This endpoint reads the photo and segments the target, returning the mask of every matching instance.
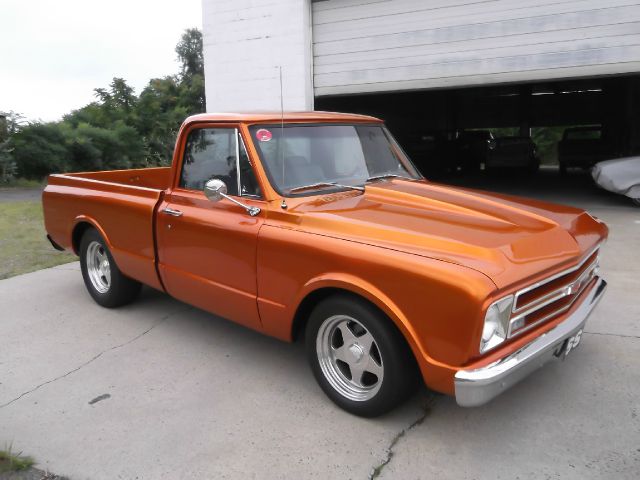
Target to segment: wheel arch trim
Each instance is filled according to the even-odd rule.
[[[81,236],[77,238],[77,233],[80,228],[89,228],[82,225],[87,225],[96,229],[107,244],[107,245],[113,256],[114,249],[105,231],[95,219],[86,215],[79,215],[74,219],[74,223],[71,232],[71,243],[73,250],[76,255],[79,255]]]

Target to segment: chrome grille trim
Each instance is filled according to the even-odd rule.
[[[517,309],[518,300],[520,296],[564,276],[574,272],[580,269],[594,253],[598,251],[600,244],[590,251],[580,263],[570,268],[553,275],[520,290],[515,293],[513,307],[513,312],[516,313],[520,310],[527,307],[527,306]]]
[[[514,301],[508,327],[507,338],[511,338],[527,331],[545,321],[570,309],[578,297],[597,275],[599,268],[599,255],[593,260],[579,277],[572,281],[540,297],[525,305],[518,308],[518,300],[521,295],[530,292],[551,282],[557,279],[570,274],[582,268],[585,264],[598,250],[599,246],[589,252],[581,262],[575,266],[558,273],[541,281],[519,290],[514,296]],[[571,302],[538,319],[534,322],[528,325],[521,327],[514,331],[513,325],[525,317],[570,295],[573,295]]]

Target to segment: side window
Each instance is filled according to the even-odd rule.
[[[262,197],[262,194],[253,169],[242,137],[238,134],[240,144],[239,147],[239,153],[240,157],[239,161],[241,186],[241,194],[244,196]]]
[[[240,188],[240,195],[261,197],[261,193],[243,141],[236,129],[228,128],[209,128],[194,130],[189,134],[186,145],[180,181],[180,187],[192,190],[202,190],[207,181],[213,179],[220,179],[227,185],[227,194],[237,196]],[[239,161],[235,155],[239,151]],[[240,177],[238,177],[238,165],[240,172]]]
[[[220,179],[226,184],[228,195],[238,195],[238,184],[236,154],[236,130],[229,128],[209,128],[194,130],[188,136],[185,150],[180,182],[181,187],[193,190],[202,190],[207,181],[213,179]]]

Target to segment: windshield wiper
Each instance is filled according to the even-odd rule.
[[[352,189],[360,191],[364,191],[364,187],[357,186],[351,185],[346,185],[333,182],[320,182],[312,184],[296,187],[289,190],[290,193],[326,187],[335,187]]]
[[[396,174],[388,173],[389,174],[384,174],[373,176],[367,178],[366,183],[367,183],[371,181],[390,178],[398,178],[409,179],[408,177]]]

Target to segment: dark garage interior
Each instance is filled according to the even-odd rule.
[[[559,194],[565,203],[585,204],[585,197],[600,202],[626,203],[625,199],[597,189],[589,174],[590,167],[599,161],[640,154],[640,75],[611,77],[419,91],[316,97],[315,109],[367,114],[382,118],[416,165],[427,178],[441,182],[537,197],[556,199]]]

